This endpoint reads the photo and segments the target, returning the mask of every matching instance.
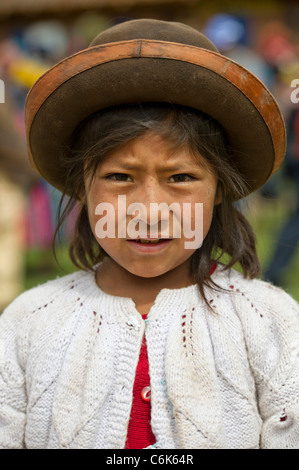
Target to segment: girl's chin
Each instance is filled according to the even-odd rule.
[[[140,278],[148,279],[155,278],[161,276],[165,274],[169,271],[169,269],[161,268],[162,269],[157,269],[157,267],[151,269],[143,267],[139,268],[133,268],[127,267],[129,268],[124,267],[125,269],[133,275]]]
[[[182,260],[180,263],[178,260],[177,264],[170,262],[157,265],[157,263],[125,263],[121,265],[126,271],[135,276],[139,278],[148,279],[156,278],[169,275],[171,272],[173,275],[175,270],[181,270],[187,261],[188,260]]]

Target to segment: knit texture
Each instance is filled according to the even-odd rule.
[[[0,448],[95,448],[120,449],[125,447],[132,404],[134,381],[144,333],[146,338],[151,389],[151,424],[157,447],[166,449],[191,448],[299,448],[299,306],[287,293],[260,280],[246,280],[236,271],[222,272],[220,265],[211,277],[223,290],[205,289],[211,309],[201,299],[196,285],[180,289],[161,289],[145,323],[131,299],[109,295],[99,289],[92,273],[80,271],[29,290],[17,298],[0,317]]]

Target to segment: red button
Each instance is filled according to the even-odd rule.
[[[141,392],[141,396],[144,401],[149,402],[151,399],[151,387],[149,386],[145,387],[144,387]]]

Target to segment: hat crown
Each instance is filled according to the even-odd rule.
[[[135,20],[129,20],[111,27],[102,32],[94,38],[90,45],[91,46],[96,46],[121,41],[125,41],[137,39],[165,41],[179,43],[198,47],[210,50],[218,53],[219,51],[209,39],[197,30],[187,25],[181,23],[150,19],[139,19]]]

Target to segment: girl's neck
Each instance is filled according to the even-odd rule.
[[[171,271],[159,276],[152,278],[146,278],[135,275],[127,271],[122,267],[116,263],[111,258],[107,258],[99,267],[96,276],[96,280],[99,287],[108,294],[123,297],[129,297],[134,301],[136,308],[142,315],[148,313],[155,300],[156,296],[163,288],[176,289],[186,287],[195,283],[190,271],[190,259]]]

